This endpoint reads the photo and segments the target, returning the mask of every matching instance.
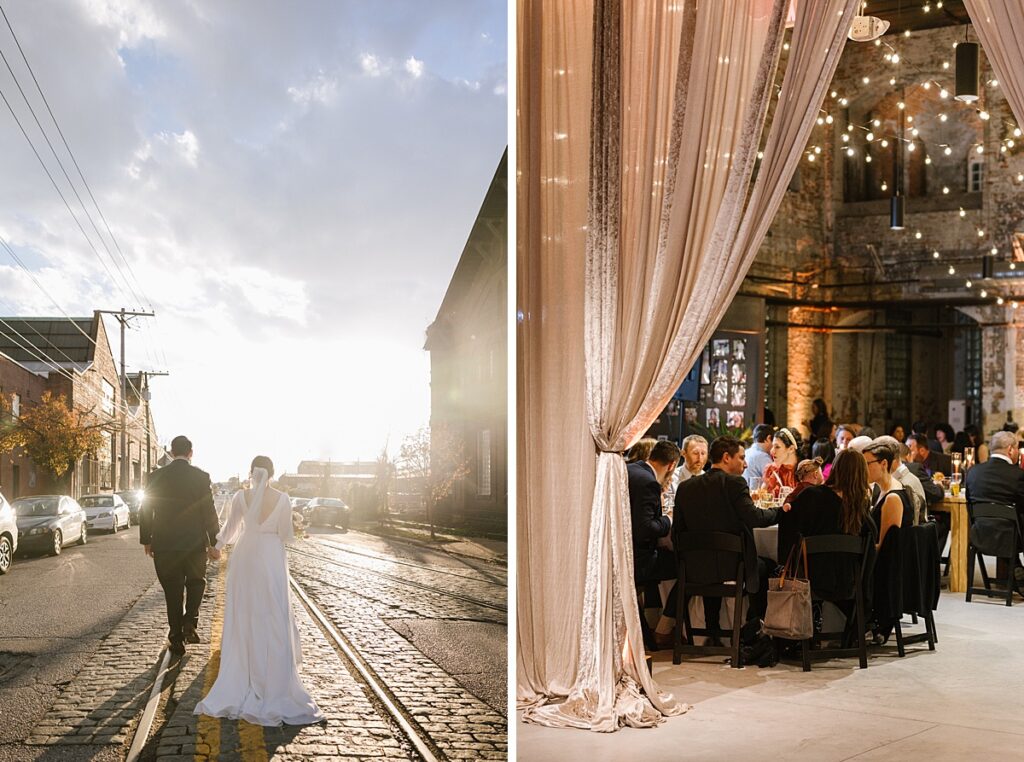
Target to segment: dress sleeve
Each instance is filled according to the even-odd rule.
[[[282,494],[280,501],[284,502],[285,506],[279,506],[278,533],[284,543],[291,543],[294,539],[294,529],[290,501],[287,494]]]
[[[234,495],[227,509],[227,521],[217,536],[216,549],[221,550],[227,545],[232,544],[237,540],[241,530],[245,507],[244,492],[240,489]]]

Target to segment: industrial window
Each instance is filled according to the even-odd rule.
[[[481,430],[478,434],[477,491],[478,496],[482,496],[486,497],[491,495],[491,469],[492,459],[490,430]]]
[[[109,415],[114,415],[115,397],[114,386],[109,382],[103,378],[102,383],[102,408],[105,413]]]
[[[11,412],[13,417],[16,418],[20,417],[20,410],[21,398],[19,394],[15,393],[12,395]]]
[[[907,426],[911,420],[910,401],[910,356],[911,350],[910,337],[905,334],[885,334],[885,380],[886,424],[888,429],[897,423]],[[911,322],[911,314],[901,311],[888,310],[885,321],[890,325],[905,325]]]
[[[984,163],[982,159],[970,159],[968,166],[968,186],[967,190],[970,192],[981,192],[984,174]]]

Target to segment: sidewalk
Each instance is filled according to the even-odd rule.
[[[507,564],[508,544],[506,540],[465,537],[447,533],[442,530],[435,530],[435,538],[431,538],[429,529],[407,523],[403,523],[395,527],[381,527],[377,524],[357,527],[357,531],[391,540],[404,542],[421,547],[458,556],[500,564]]]

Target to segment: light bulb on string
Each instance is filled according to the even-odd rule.
[[[846,149],[846,155],[849,157],[853,157],[855,154],[854,148],[850,147]]]
[[[895,86],[896,82],[896,81],[895,77],[891,77],[889,81],[889,83],[891,86]]]
[[[965,283],[965,287],[969,289],[972,288],[973,284],[971,280],[969,278]]]
[[[916,127],[911,129],[911,132],[912,136],[916,137],[919,135],[919,131]]]
[[[959,209],[959,215],[962,219],[966,216],[966,212],[961,206]]]
[[[929,155],[926,155],[925,158],[925,164],[931,165],[932,161]]]
[[[977,236],[980,238],[984,237],[985,233],[984,234],[984,230],[979,228],[977,231]]]
[[[912,142],[908,142],[907,147],[908,152],[912,152],[916,150],[916,145]]]
[[[949,61],[945,61],[942,63],[942,67],[944,70],[948,70],[950,65]]]
[[[881,124],[880,120],[876,119],[874,119],[872,123],[874,127],[879,127]]]
[[[886,191],[888,187],[887,183],[884,180],[881,184],[880,188],[882,191]]]
[[[940,113],[939,118],[940,122],[946,122],[948,118],[946,113]]]
[[[984,154],[984,149],[983,145],[978,145],[976,148],[976,153],[980,154]]]
[[[949,275],[955,275],[955,269],[953,265],[950,265],[947,271]]]
[[[943,186],[942,191],[943,194],[949,194],[950,190],[948,186]]]
[[[1016,263],[1014,262],[1010,262],[1009,264],[1009,268],[1012,272],[1013,271],[1016,269]]]
[[[827,114],[825,118],[825,123],[831,125],[834,121],[834,119],[831,114]]]
[[[850,138],[848,133],[843,133],[841,137],[841,138],[844,143],[849,142]]]
[[[944,154],[948,156],[951,155],[952,151],[951,147],[947,146],[944,149]]]
[[[813,148],[814,154],[819,155],[821,154],[822,150],[820,146],[816,146]]]
[[[815,161],[815,154],[811,153],[809,153],[807,159],[808,157],[808,161],[813,162]]]
[[[998,296],[996,300],[997,305],[1003,305],[1004,301],[1003,297],[999,296]]]
[[[874,133],[869,131],[866,135],[865,138],[867,142],[870,142],[874,140]]]
[[[1012,139],[1008,139],[1006,142],[1006,147],[1009,148],[1013,148],[1015,145],[1015,141]]]
[[[915,231],[915,239],[919,240],[922,238],[922,234],[920,230]]]
[[[844,97],[839,100],[840,105],[844,106],[844,107],[848,105],[849,102],[847,98]]]
[[[986,111],[983,110],[979,112],[979,117],[984,121],[988,121],[990,118],[990,114]]]
[[[1021,137],[1022,133],[1021,129],[1017,126],[1013,131],[1013,136],[1018,138]]]
[[[847,126],[847,130],[848,132],[852,132],[854,128],[854,125],[852,124],[848,124]]]
[[[983,288],[978,295],[982,298],[987,298],[988,294],[987,290]]]
[[[885,148],[886,147],[887,147],[889,143],[886,139],[882,139],[880,142],[881,147]]]
[[[990,254],[994,255],[993,256],[998,254],[998,249],[996,246],[992,246],[990,250]]]
[[[823,125],[824,123],[824,118],[822,117],[818,117],[817,120],[817,124],[819,125]]]
[[[941,98],[945,99],[949,97],[949,91],[944,88],[942,88],[939,93]]]
[[[934,250],[933,253],[933,258],[937,260],[940,258],[940,253],[938,250]]]
[[[1016,178],[1018,182],[1024,182],[1024,173],[1018,173],[1017,178]]]

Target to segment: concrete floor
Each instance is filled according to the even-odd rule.
[[[868,669],[858,670],[855,659],[812,663],[811,673],[804,673],[798,664],[785,663],[770,669],[750,667],[735,671],[714,658],[673,666],[670,650],[655,653],[654,674],[661,687],[694,706],[688,713],[652,729],[625,728],[610,735],[516,723],[518,760],[656,761],[661,760],[863,760],[889,758],[937,761],[980,757],[1024,760],[1024,691],[1024,603],[1016,595],[1012,609],[995,599],[978,598],[967,605],[962,594],[943,593],[935,618],[939,639],[936,652],[928,652],[926,643],[909,646],[906,658],[897,658],[894,642],[870,653]]]

